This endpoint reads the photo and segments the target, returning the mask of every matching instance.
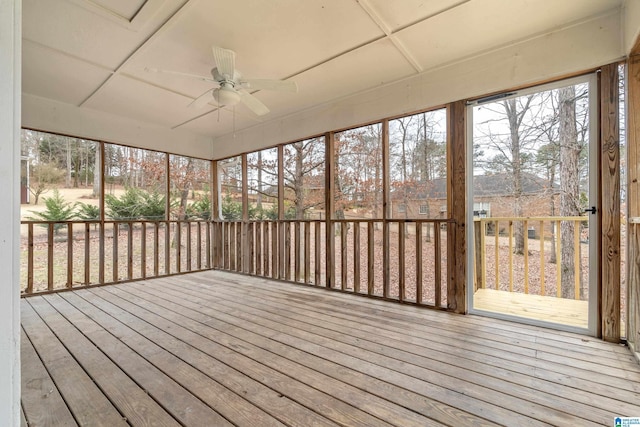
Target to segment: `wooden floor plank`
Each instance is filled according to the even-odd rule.
[[[228,344],[221,335],[214,333],[204,325],[191,323],[183,318],[179,323],[165,314],[160,315],[122,300],[118,300],[116,305],[146,321],[170,331],[171,334],[212,355],[242,372],[260,381],[284,395],[325,416],[340,424],[357,426],[384,425],[390,425],[382,420],[343,402],[304,383],[291,376],[287,376],[270,367],[271,363],[265,359],[274,357],[270,354],[261,354],[262,358],[252,357],[242,354],[238,350],[247,350],[250,346],[240,343]],[[114,304],[115,302],[107,289],[96,289],[90,291]],[[140,322],[133,317],[128,320],[134,322]]]
[[[490,366],[480,361],[475,361],[454,355],[444,346],[433,351],[426,347],[417,347],[393,337],[385,337],[378,339],[373,333],[365,338],[360,335],[353,335],[351,327],[338,325],[334,330],[343,332],[341,336],[330,333],[324,333],[325,337],[354,345],[410,363],[429,368],[434,368],[434,362],[444,364],[442,371],[452,375],[458,375],[465,380],[480,383],[489,383],[490,387],[497,388],[516,396],[519,389],[523,400],[529,394],[536,402],[563,410],[569,406],[575,416],[591,412],[592,417],[597,412],[603,421],[610,416],[610,411],[626,413],[634,409],[635,405],[612,399],[604,395],[600,398],[598,404],[607,410],[591,408],[593,394],[531,376],[525,375],[496,366]],[[219,304],[221,293],[216,293],[216,299],[207,300],[206,307],[201,302],[203,297],[188,293],[167,283],[153,290],[153,294],[145,297],[156,302],[155,294],[169,293],[171,299],[179,295],[181,307],[186,308],[189,318],[200,312],[200,319],[214,318],[233,323],[235,317],[223,315],[228,312],[237,315],[238,311],[244,309],[232,303],[226,306]],[[263,326],[253,318],[250,329],[254,331]],[[286,325],[283,330],[292,325],[288,318],[279,322]],[[249,321],[245,318],[234,324],[240,326]],[[165,308],[179,309],[171,305],[163,304]],[[628,396],[634,403],[639,396]],[[263,314],[258,313],[256,318],[263,319]],[[296,319],[304,319],[304,312]],[[228,331],[230,326],[225,325],[223,330]],[[138,288],[132,285],[127,291]],[[289,313],[292,308],[288,305]],[[326,325],[325,320],[320,323]]]
[[[640,367],[626,348],[581,335],[476,316],[465,316],[323,290],[319,288],[217,271],[209,271],[23,299],[23,366],[29,370],[22,380],[42,388],[23,389],[24,426],[31,415],[66,411],[67,421],[60,419],[51,425],[75,425],[79,418],[76,409],[86,405],[87,397],[67,392],[74,378],[82,378],[96,400],[107,403],[127,425],[223,425],[228,422],[236,426],[403,426],[468,425],[569,426],[610,425],[614,416],[636,416],[640,411]],[[67,369],[74,373],[61,381],[57,380]],[[92,420],[77,424],[99,425],[97,416]]]
[[[227,388],[244,397],[255,405],[288,425],[301,427],[310,425],[331,427],[337,425],[324,417],[308,409],[282,394],[226,364],[219,361],[213,356],[218,356],[219,352],[204,352],[182,340],[175,337],[152,324],[142,322],[124,311],[95,296],[91,293],[82,291],[77,294],[103,309],[108,313],[117,314],[121,320],[130,319],[135,322],[136,330],[172,354],[179,354],[180,358],[209,376],[216,379]],[[169,329],[173,328],[174,324],[168,324]],[[233,353],[229,357],[234,358]]]
[[[571,360],[571,365],[580,364],[583,369],[591,366],[595,372],[627,378],[627,370],[637,366],[635,362],[626,358],[611,357],[608,352],[590,349],[584,353],[572,347],[572,351],[568,351],[566,342],[563,346],[548,346],[544,340],[527,340],[521,335],[514,334],[497,336],[489,331],[471,330],[467,327],[453,324],[448,318],[446,324],[431,323],[434,332],[446,335],[457,336],[464,334],[467,342],[477,343],[492,346],[499,350],[517,354],[518,359],[523,356],[535,357],[542,360],[555,361],[562,361]],[[358,311],[354,306],[344,308],[332,301],[323,303],[316,297],[303,298],[297,299],[287,293],[287,300],[296,303],[306,304],[310,301],[314,301],[320,313],[330,308],[334,318],[348,321],[373,320],[381,318],[385,318],[385,323],[391,325],[395,323],[406,329],[407,320],[405,315],[394,315],[385,311],[375,310]],[[250,283],[246,285],[251,289],[238,289],[243,295],[258,292],[266,298],[280,300],[282,296],[269,294],[277,291],[267,288],[261,288],[256,284]],[[323,298],[332,297],[329,293],[323,293]],[[358,300],[347,295],[342,295],[348,299]],[[212,284],[219,283],[213,280]]]
[[[74,319],[73,325],[43,298],[32,301],[32,305],[58,336],[63,340],[67,338],[72,346],[71,341],[81,336],[88,339],[138,384],[176,420],[182,425],[193,426],[199,425],[203,419],[208,419],[214,425],[223,427],[232,425],[230,423],[184,388],[168,377],[100,326],[85,316],[80,316]]]
[[[395,367],[398,372],[404,372],[424,380],[433,380],[440,384],[448,384],[455,390],[465,389],[465,393],[480,399],[487,399],[494,404],[499,403],[515,413],[526,408],[526,416],[537,416],[540,420],[557,425],[572,423],[586,425],[587,421],[578,419],[582,413],[601,422],[610,418],[609,412],[559,397],[538,393],[536,389],[514,383],[512,377],[500,378],[474,372],[459,366],[454,366],[445,358],[440,361],[424,358],[416,352],[404,352],[387,346],[384,340],[347,335],[351,329],[345,327],[342,332],[326,331],[324,327],[304,323],[305,314],[301,312],[298,316],[293,316],[288,313],[286,317],[277,315],[278,311],[282,312],[284,308],[280,305],[268,314],[255,309],[247,309],[245,305],[258,307],[261,303],[251,304],[245,299],[242,304],[237,304],[230,300],[225,300],[225,305],[217,304],[220,300],[220,292],[215,300],[207,301],[207,305],[212,307],[207,311],[207,315],[213,315],[217,311],[225,311],[241,317],[243,321],[261,322],[280,332],[294,334],[335,350],[371,361],[376,361],[381,366]],[[567,414],[564,409],[570,404],[571,413]],[[153,292],[159,292],[162,287],[158,286]],[[326,319],[318,319],[323,326]],[[528,401],[528,405],[522,405],[522,401]],[[334,359],[336,355],[332,355],[328,358]],[[165,288],[173,285],[166,283]],[[297,329],[292,331],[292,325]],[[522,424],[522,420],[515,423]]]
[[[68,350],[50,328],[49,324],[37,314],[33,307],[43,301],[40,296],[23,302],[21,308],[24,329],[45,363],[57,387],[79,425],[114,426],[125,426],[126,422],[110,401],[105,396],[74,358],[73,354]]]
[[[602,357],[601,364],[615,366],[622,360],[635,364],[628,350],[620,346],[612,346],[607,343],[584,336],[520,324],[475,316],[453,316],[442,318],[436,311],[408,305],[390,304],[384,301],[359,298],[353,298],[348,294],[326,292],[319,295],[333,307],[344,307],[347,312],[357,311],[358,307],[363,307],[365,316],[383,317],[406,322],[422,324],[427,321],[437,327],[457,333],[464,332],[482,338],[488,338],[509,344],[516,338],[520,346],[528,347],[536,351],[545,350],[567,356],[567,343],[577,344],[577,348],[572,346],[572,355],[587,361]],[[296,286],[289,291],[286,283],[257,281],[245,276],[234,277],[223,276],[224,283],[236,283],[259,291],[285,293],[290,300],[293,294],[311,295],[317,301],[316,290],[308,286]],[[197,280],[185,276],[185,280]],[[526,331],[534,331],[529,335]],[[441,323],[446,318],[446,324]]]
[[[22,405],[21,409],[22,425],[27,425],[27,420],[24,411],[28,413],[28,419],[31,426],[77,426],[76,422],[54,383],[25,332],[21,330],[21,369]],[[42,350],[48,349],[44,345]]]
[[[427,401],[424,397],[400,388],[364,375],[345,370],[339,365],[282,344],[247,330],[242,330],[222,321],[216,323],[209,321],[220,317],[195,316],[197,321],[207,324],[221,332],[279,356],[270,367],[288,373],[323,391],[392,423],[402,420],[402,426],[414,425],[418,426],[441,425],[440,423],[486,425],[486,421],[467,413],[433,402]],[[164,300],[149,294],[141,293],[131,289],[107,289],[116,295],[130,302],[141,304],[148,308],[155,304],[158,310],[168,314],[167,309],[173,309],[174,313],[184,313],[184,317],[193,320],[196,310],[192,307],[179,305],[172,303],[162,304]],[[174,316],[182,324],[186,324],[180,315]],[[261,329],[256,325],[250,325],[253,331]],[[436,420],[437,422],[417,415],[418,413]],[[237,344],[227,340],[231,347]],[[394,399],[398,400],[392,405],[388,404]],[[416,413],[405,410],[405,406]]]
[[[38,317],[32,306],[46,307],[41,303],[47,303],[40,297],[29,298],[29,303],[22,307],[22,314],[23,324],[28,334],[32,337],[39,330],[43,330],[49,326],[55,332],[57,337],[73,356],[64,361],[69,365],[74,358],[91,377],[128,422],[142,426],[176,426],[180,425],[169,414],[154,401],[116,365],[93,345],[92,343],[68,323],[66,332],[63,328],[64,323],[60,321],[44,322],[37,323],[32,320]],[[101,416],[96,416],[86,425],[99,425],[103,420]],[[46,361],[47,366],[55,364],[57,359]],[[73,384],[79,376],[75,375],[69,378]],[[85,401],[81,396],[79,402]],[[118,425],[114,423],[105,425]],[[86,406],[92,406],[89,402]]]
[[[231,421],[234,425],[274,427],[284,425],[266,413],[204,374],[175,355],[166,351],[122,322],[94,306],[84,299],[75,294],[67,293],[63,295],[54,295],[47,297],[50,303],[67,318],[76,324],[81,316],[87,316],[117,337],[124,343],[182,385],[213,408],[217,408],[223,416]]]

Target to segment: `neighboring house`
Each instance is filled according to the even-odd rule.
[[[418,182],[396,187],[390,194],[392,218],[409,218],[415,219],[438,218],[447,218],[447,178],[440,178],[422,183]],[[508,173],[495,173],[497,174],[473,176],[473,202],[474,216],[483,217],[492,217],[515,216],[515,209],[513,189],[513,177]],[[551,198],[557,199],[559,192],[557,185],[550,186],[548,181],[526,172],[523,176],[521,201],[524,216],[551,216]]]

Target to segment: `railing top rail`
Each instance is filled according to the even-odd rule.
[[[60,221],[52,220],[21,220],[20,224],[65,224],[69,223],[74,224],[99,224],[102,222],[111,224],[112,223],[166,223],[202,223],[211,222],[208,220],[174,220],[176,219],[169,220],[131,219],[107,219],[103,221],[97,220],[58,220]]]
[[[474,222],[484,222],[507,221],[525,221],[523,220],[532,221],[584,221],[588,219],[588,216],[542,216],[528,217],[522,216],[524,217],[498,217],[474,218]]]
[[[353,218],[347,218],[343,219],[330,219],[331,222],[338,223],[379,223],[383,222],[406,223],[453,223],[456,221],[450,218],[444,219],[439,218],[409,219],[399,219],[394,218],[390,219],[375,219]],[[313,223],[324,223],[328,220],[311,219],[273,220],[270,219],[266,220],[250,220],[246,221],[242,220],[216,220],[213,222],[226,223],[294,223],[298,222]]]

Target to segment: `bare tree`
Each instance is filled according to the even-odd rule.
[[[561,187],[560,194],[560,215],[565,216],[575,216],[580,214],[578,167],[581,147],[578,141],[578,133],[576,123],[576,93],[574,85],[558,89],[559,111],[560,172]],[[580,272],[580,267],[575,265],[575,251],[581,248],[574,248],[574,233],[580,231],[575,229],[573,222],[567,221],[561,221],[560,237],[563,244],[561,250],[561,290],[563,298],[576,298],[574,288],[576,267]]]

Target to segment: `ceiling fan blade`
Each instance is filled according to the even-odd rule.
[[[237,92],[239,92],[241,97],[241,101],[251,110],[256,114],[260,116],[264,115],[270,112],[270,111],[262,102],[252,95],[247,92],[241,90]]]
[[[156,73],[176,75],[204,81],[211,82],[215,82],[215,80],[210,77],[181,72],[176,71],[166,70],[155,68],[145,67],[145,71],[152,73]]]
[[[191,102],[188,106],[188,108],[202,108],[212,100],[214,99],[211,93],[213,89],[209,89],[197,98]]]
[[[297,84],[293,81],[276,80],[264,79],[249,79],[245,80],[242,80],[241,83],[244,89],[251,90],[266,90],[281,91],[288,92],[297,93],[298,89]]]
[[[226,49],[215,46],[212,46],[212,50],[215,63],[219,73],[224,76],[228,79],[233,79],[234,75],[235,67],[235,52],[231,50]]]

